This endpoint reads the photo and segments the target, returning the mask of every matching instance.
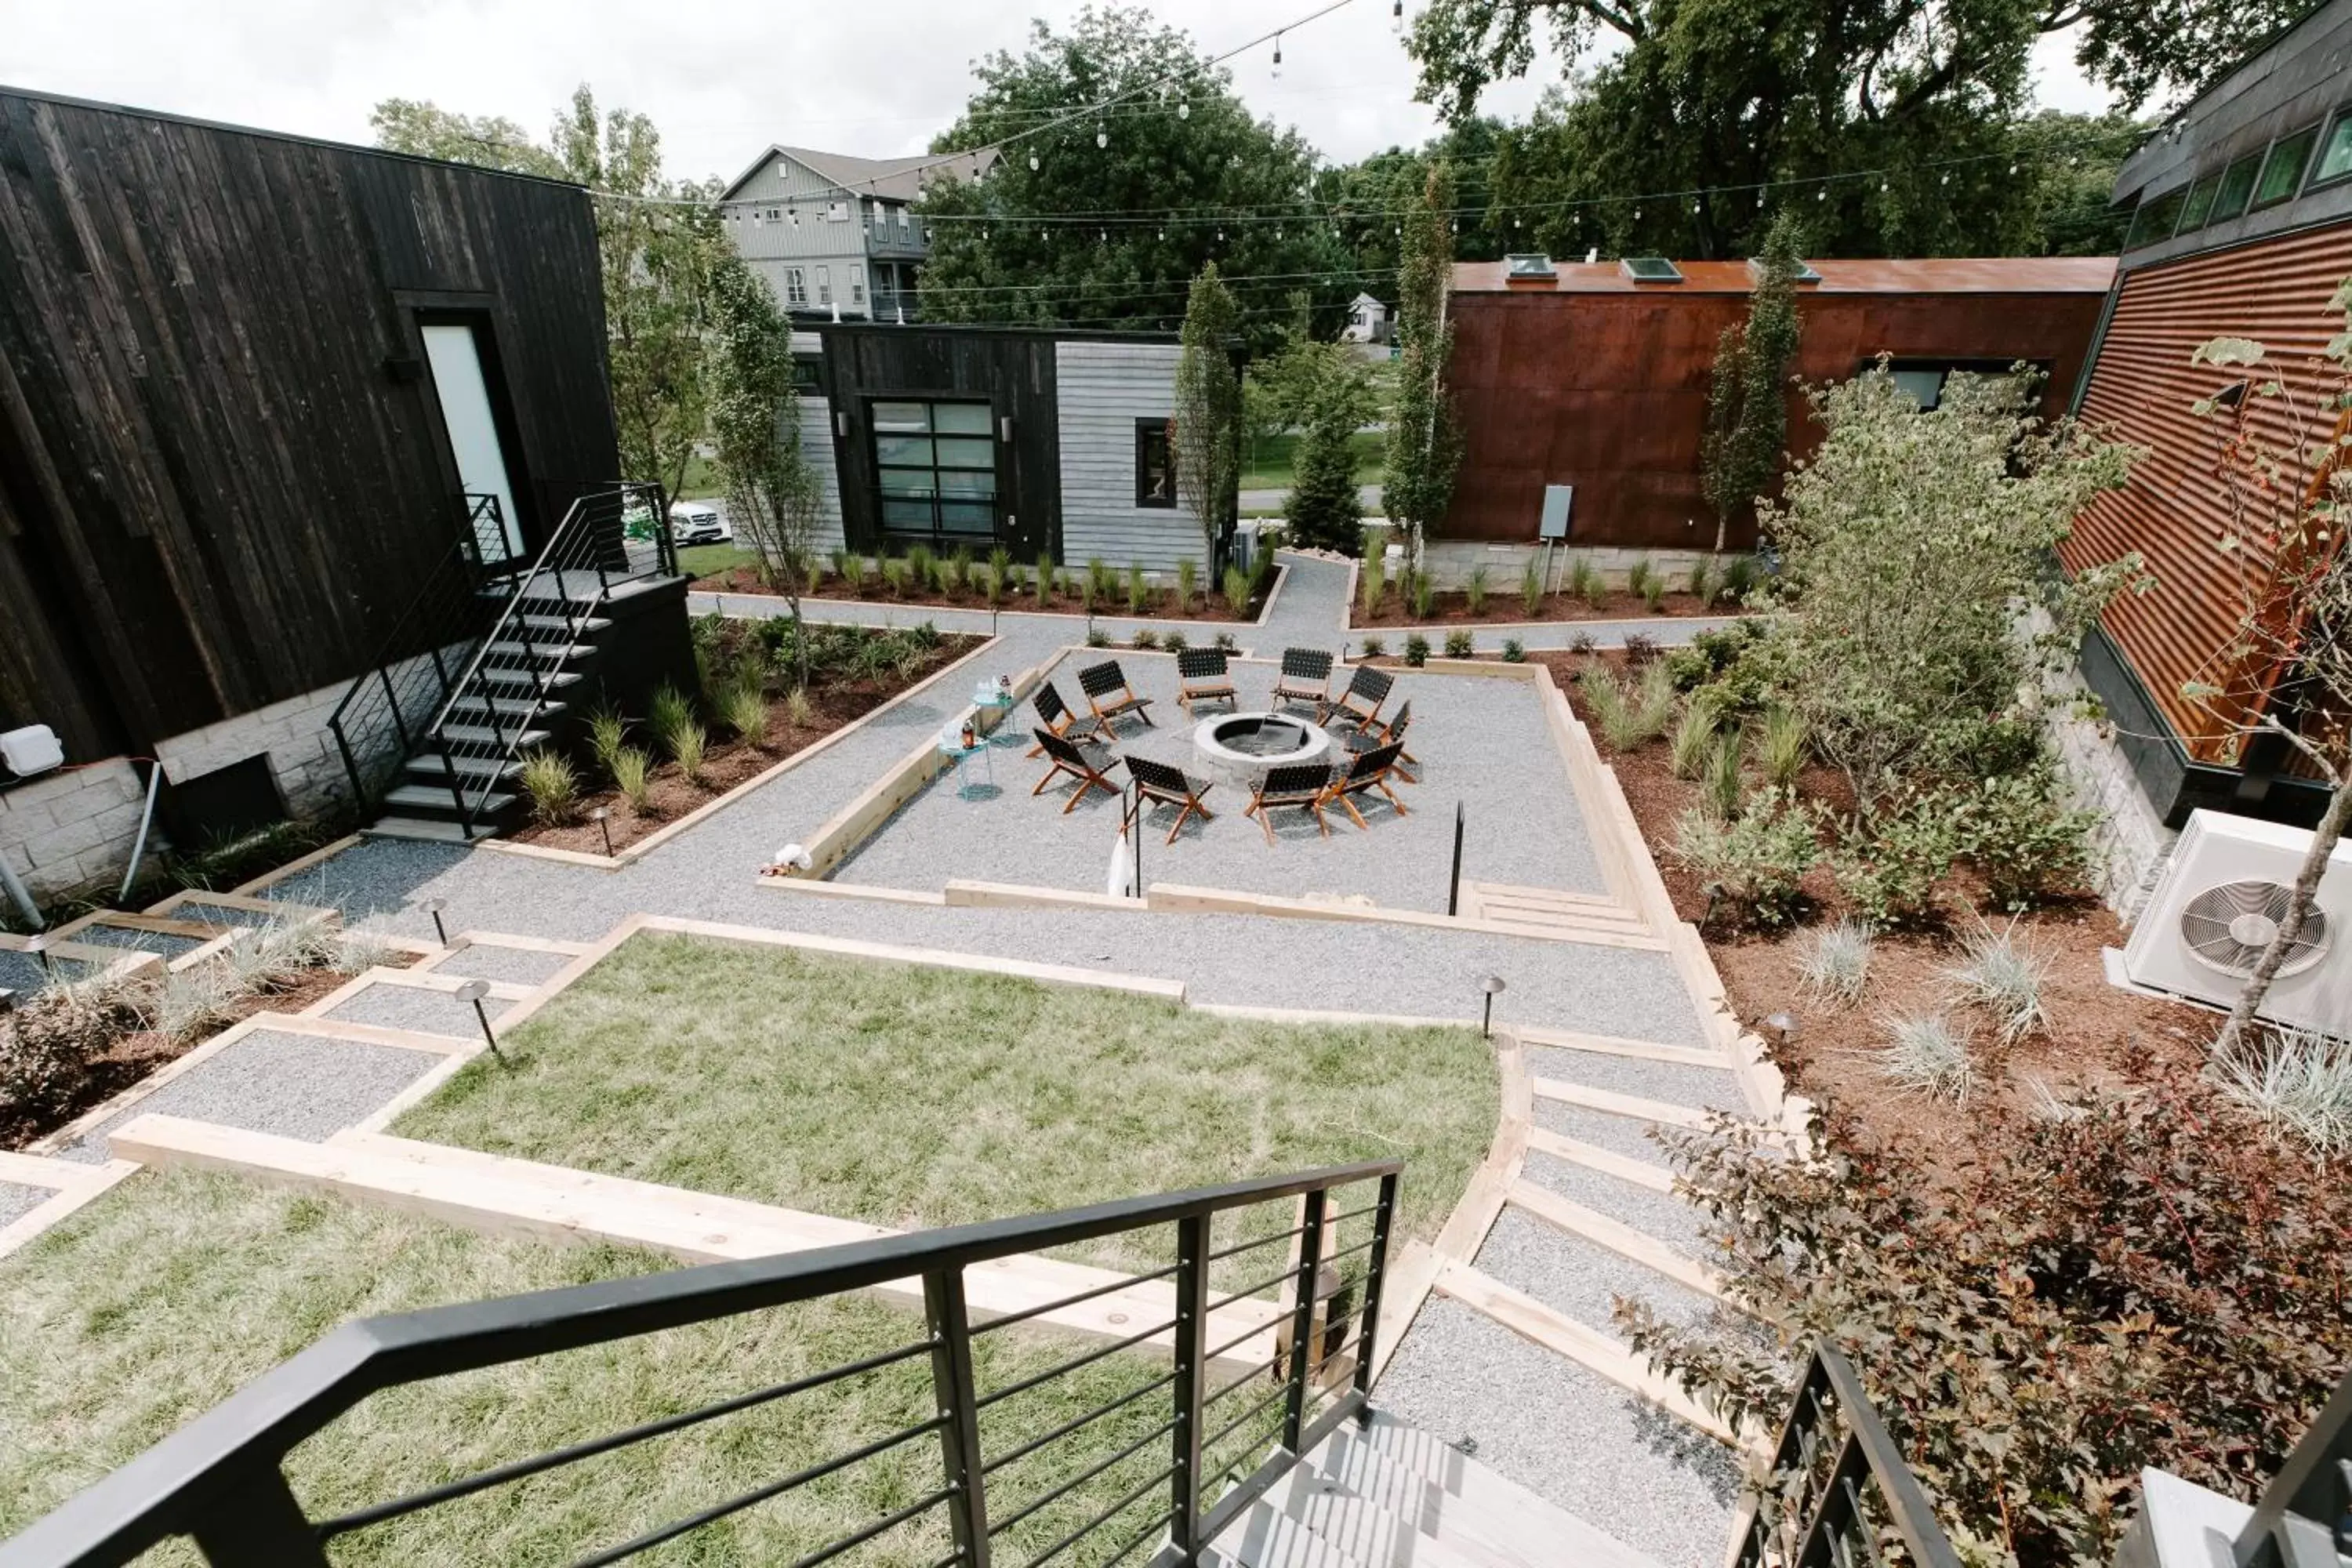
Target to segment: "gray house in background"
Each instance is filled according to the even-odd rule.
[[[989,152],[941,164],[929,157],[872,160],[801,148],[771,146],[722,192],[723,212],[738,248],[787,310],[804,319],[911,321],[917,319],[917,279],[929,249],[925,226],[912,209],[930,178],[976,178],[994,158]]]

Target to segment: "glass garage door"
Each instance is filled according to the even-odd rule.
[[[888,536],[945,544],[990,542],[997,536],[999,513],[992,406],[984,402],[935,401],[876,401],[870,405],[881,525]]]

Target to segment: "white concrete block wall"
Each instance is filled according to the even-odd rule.
[[[1500,595],[1516,595],[1528,561],[1542,556],[1540,545],[1442,540],[1427,542],[1423,554],[1436,588],[1460,589],[1476,567],[1486,567],[1488,592]],[[1711,573],[1719,578],[1722,567],[1733,555],[1717,556],[1708,550],[1647,550],[1612,546],[1554,548],[1549,562],[1550,583],[1555,588],[1564,583],[1569,561],[1580,555],[1612,586],[1622,586],[1627,572],[1637,560],[1645,560],[1676,592],[1686,586],[1691,567],[1702,558],[1712,562]],[[1389,536],[1383,521],[1370,518],[1367,526],[1373,531],[1368,548],[1375,548]]]
[[[1177,344],[1065,340],[1055,344],[1064,562],[1080,566],[1096,557],[1123,573],[1129,564],[1139,564],[1158,581],[1171,581],[1179,561],[1189,558],[1205,567],[1207,549],[1196,514],[1188,504],[1167,509],[1136,507],[1136,420],[1172,416]]]
[[[2167,863],[2179,834],[2164,825],[2105,723],[2081,716],[2095,701],[2078,670],[2071,666],[2044,678],[2045,730],[2059,761],[2070,807],[2095,812],[2099,820],[2091,836],[2093,882],[2102,897],[2127,925],[2135,919]],[[2036,609],[2027,617],[2022,629],[2031,636],[2048,628],[2047,615]]]

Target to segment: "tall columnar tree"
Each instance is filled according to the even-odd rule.
[[[1180,497],[1193,508],[1202,531],[1207,559],[1215,561],[1237,486],[1242,394],[1234,359],[1238,319],[1236,304],[1213,260],[1192,279],[1181,331],[1181,346],[1176,374],[1171,437]]]
[[[1796,280],[1804,268],[1801,228],[1793,216],[1783,214],[1768,233],[1747,321],[1725,330],[1718,339],[1702,449],[1704,494],[1718,518],[1714,549],[1725,550],[1731,520],[1762,495],[1778,470],[1787,441],[1786,379],[1799,346],[1801,333]]]
[[[2345,520],[2352,515],[2352,470],[2345,463],[2352,432],[2352,279],[2345,279],[2332,300],[2348,325],[2327,342],[2315,366],[2298,355],[2275,363],[2263,344],[2248,339],[2218,339],[2200,347],[2194,357],[2239,382],[2239,396],[2200,400],[2199,415],[2227,425],[2221,478],[2231,512],[2213,580],[2240,586],[2239,633],[2182,693],[2213,721],[2212,732],[2198,739],[2220,762],[2242,762],[2246,747],[2263,736],[2293,749],[2331,790],[2279,921],[2213,1047],[2217,1058],[2232,1058],[2312,912],[2320,883],[2352,817],[2352,552],[2345,547]]]
[[[1293,542],[1306,547],[1329,550],[1353,557],[1362,548],[1361,509],[1352,437],[1374,409],[1370,375],[1364,361],[1347,346],[1306,341],[1293,343],[1284,353],[1289,366],[1286,375],[1303,430],[1286,521]]]
[[[1213,258],[1227,276],[1271,279],[1247,286],[1243,331],[1260,348],[1278,336],[1286,295],[1311,279],[1319,311],[1334,319],[1350,294],[1343,250],[1329,224],[1312,220],[1308,199],[1315,153],[1296,133],[1254,119],[1232,89],[1229,72],[1205,59],[1189,35],[1139,9],[1087,7],[1063,32],[1036,22],[1024,52],[1000,51],[976,63],[978,87],[961,117],[932,142],[936,154],[1004,143],[1001,158],[975,178],[971,160],[945,160],[925,201],[931,248],[919,282],[928,320],[1164,329],[1179,313],[1191,278]]]
[[[1765,216],[1754,190],[1763,184],[1879,170],[1800,192],[1821,254],[1999,254],[2035,248],[2045,176],[2063,164],[2019,161],[2032,147],[2016,124],[2031,102],[2032,49],[2042,35],[2072,30],[2081,65],[2134,108],[2158,90],[2197,83],[2310,6],[2312,0],[1860,0],[1829,8],[1809,0],[1433,0],[1419,15],[1409,46],[1421,68],[1420,94],[1453,123],[1467,120],[1488,84],[1528,72],[1547,43],[1574,90],[1551,94],[1495,182],[1498,200],[1530,221],[1539,216],[1554,253],[1602,247],[1716,258],[1752,254]],[[1696,197],[1618,199],[1682,190]]]
[[[759,555],[763,577],[788,598],[794,625],[798,683],[805,687],[809,677],[807,639],[802,621],[801,596],[814,561],[821,489],[804,452],[789,324],[776,306],[772,291],[739,259],[720,268],[713,279],[711,324],[707,345],[710,436],[733,529]]]
[[[1450,168],[1442,163],[1431,166],[1414,200],[1399,216],[1401,250],[1395,332],[1397,353],[1385,445],[1382,503],[1391,523],[1407,531],[1416,569],[1423,536],[1444,518],[1450,503],[1463,444],[1445,382],[1453,332],[1444,314],[1452,265],[1450,215],[1455,202]]]

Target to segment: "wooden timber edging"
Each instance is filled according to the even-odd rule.
[[[0,1152],[0,1182],[47,1191],[52,1195],[0,1227],[0,1258],[5,1258],[107,1192],[140,1168],[134,1161],[114,1158],[96,1165],[30,1153]]]
[[[476,840],[473,847],[507,854],[613,871],[625,868],[755,791],[811,761],[982,657],[997,645],[998,638],[989,636],[961,656],[872,710],[706,802],[690,812],[610,856],[509,841],[493,837]]]

